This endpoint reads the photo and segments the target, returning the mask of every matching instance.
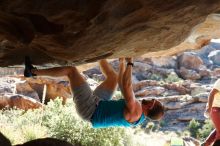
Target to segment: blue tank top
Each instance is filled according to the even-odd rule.
[[[145,119],[143,112],[139,120],[133,123],[129,123],[129,122],[125,120],[124,115],[125,102],[124,99],[122,99],[120,100],[100,101],[92,117],[91,122],[93,127],[96,128],[116,127],[129,127],[138,125],[142,123]]]

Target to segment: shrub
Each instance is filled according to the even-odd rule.
[[[199,132],[198,132],[200,127],[200,123],[194,119],[192,119],[189,124],[188,127],[189,133],[190,131],[190,136],[195,137],[193,138],[197,138],[197,136]]]
[[[154,80],[159,81],[163,79],[163,77],[159,74],[150,74],[152,75],[148,78],[151,80]]]
[[[49,128],[50,134],[53,137],[71,142],[72,143],[79,143],[86,146],[96,145],[97,146],[105,146],[112,145],[123,146],[125,142],[124,139],[128,139],[126,137],[126,129],[122,128],[114,128],[100,129],[96,129],[92,128],[90,124],[88,122],[84,122],[79,116],[77,116],[75,109],[72,102],[67,104],[66,106],[62,106],[62,101],[60,100],[55,100],[55,102],[50,102],[46,108],[48,109],[45,109],[51,112],[46,112],[43,118],[43,125],[47,126]]]
[[[203,125],[201,129],[199,129],[199,138],[203,140],[208,137],[208,136],[210,133],[214,128],[213,129],[213,125],[211,121],[212,120],[205,120],[205,124]]]
[[[170,73],[167,77],[167,78],[164,79],[164,81],[169,83],[170,82],[179,82],[183,80],[180,78],[179,77],[175,72]]]
[[[197,121],[193,119],[194,120],[191,120],[188,126],[188,128],[190,135],[191,136],[195,138],[197,138],[201,140],[204,140],[206,137],[207,139],[207,137],[213,129],[213,126],[211,120],[205,120],[205,123],[203,125],[201,124]]]
[[[1,120],[0,127],[0,131],[9,138],[12,143],[12,144],[16,144],[23,143],[30,140],[38,138],[45,137],[47,134],[47,128],[41,125],[40,124],[39,119],[39,115],[41,110],[30,110],[26,111],[14,109],[9,109],[11,110],[5,110],[0,112],[0,122]]]
[[[55,101],[51,101],[43,108],[45,109],[29,110],[27,111],[11,109],[11,110],[0,111],[0,128],[1,132],[5,135],[11,140],[12,144],[16,144],[23,143],[27,141],[32,140],[37,138],[52,137],[60,139],[65,140],[74,144],[79,143],[83,146],[131,146],[136,145],[140,146],[144,145],[146,146],[146,135],[143,135],[143,132],[134,132],[135,130],[128,128],[116,128],[96,129],[92,128],[90,124],[81,120],[81,119],[76,113],[72,100],[68,101],[66,105],[62,105],[62,99],[56,99]]]

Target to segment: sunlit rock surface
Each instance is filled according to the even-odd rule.
[[[188,49],[193,48],[181,47],[173,48],[182,42],[186,39],[186,44],[195,48],[204,44],[211,37],[215,37],[219,35],[219,20],[220,0],[201,0],[197,1],[187,0],[184,1],[180,0],[125,0],[68,0],[39,1],[31,0],[15,0],[11,1],[5,0],[0,0],[0,66],[5,66],[22,64],[25,55],[29,55],[33,60],[34,64],[42,65],[47,63],[51,63],[50,65],[82,64],[83,63],[95,61],[102,58],[113,58],[121,56],[136,56],[151,52],[150,56],[161,55],[156,52],[161,51],[165,51],[162,55],[167,54],[171,54]],[[210,13],[216,14],[206,18]],[[200,25],[205,19],[206,23]],[[192,30],[197,24],[200,24],[196,28]],[[189,34],[194,34],[188,39]],[[165,50],[172,48],[169,52]]]
[[[12,108],[14,107],[25,110],[38,108],[43,106],[43,104],[41,103],[47,104],[50,100],[54,100],[58,97],[62,99],[62,103],[65,104],[67,99],[72,97],[69,87],[69,83],[67,81],[59,80],[60,79],[54,80],[50,78],[40,78],[40,77],[33,79],[35,78],[26,78],[17,76],[17,77],[10,76],[6,76],[4,77],[0,77],[0,109],[7,108]]]

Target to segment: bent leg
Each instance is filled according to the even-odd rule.
[[[87,121],[90,121],[93,114],[96,108],[96,105],[98,101],[98,98],[93,95],[92,91],[87,83],[84,79],[82,75],[80,74],[76,68],[77,67],[54,67],[56,68],[44,69],[34,69],[33,72],[39,76],[50,76],[54,77],[67,76],[69,80],[71,88],[72,93],[74,94],[73,99],[75,103],[77,113],[81,116],[81,118]]]
[[[94,94],[98,96],[100,98],[104,100],[109,100],[111,99],[114,92],[117,86],[118,79],[118,75],[117,74],[110,64],[105,60],[100,60],[99,62],[101,70],[105,77],[105,80],[95,89]]]

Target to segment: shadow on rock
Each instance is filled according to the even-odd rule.
[[[11,141],[10,143],[9,139],[7,139],[0,131],[0,146],[11,146]]]
[[[80,146],[82,145],[78,144],[73,145],[65,141],[53,138],[41,138],[43,139],[38,139],[27,142],[23,144],[13,145],[16,146]],[[12,146],[11,143],[8,138],[6,138],[0,131],[0,146]]]
[[[56,139],[54,138],[41,138],[43,139],[38,139],[27,142],[23,144],[17,145],[14,146],[80,146],[79,144],[77,145],[73,145],[65,141]]]

